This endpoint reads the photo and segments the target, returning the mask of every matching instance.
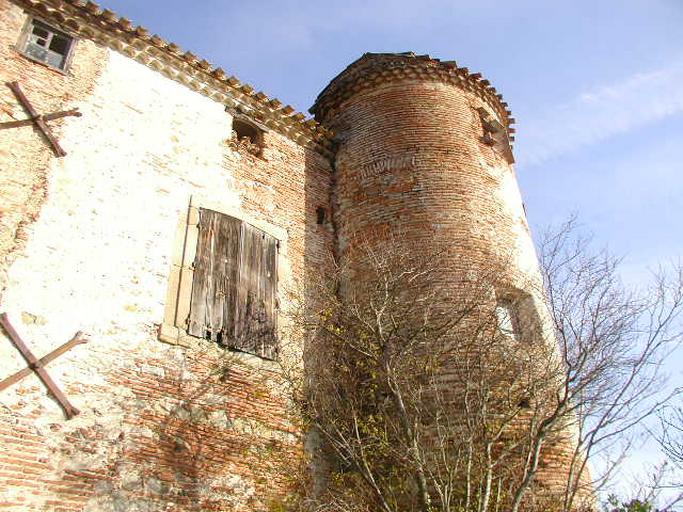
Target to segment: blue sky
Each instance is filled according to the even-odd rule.
[[[103,0],[103,5],[192,51],[265,92],[305,112],[328,81],[365,51],[413,51],[455,61],[485,75],[503,94],[517,120],[516,168],[532,226],[536,232],[547,224],[561,221],[574,210],[599,243],[626,257],[627,270],[638,278],[645,268],[680,254],[682,237],[678,222],[683,210],[683,126],[683,0],[602,0],[559,2],[537,0],[421,1],[271,1],[251,2],[156,0]]]
[[[564,2],[537,0],[306,1],[302,0],[258,1],[102,0],[102,5],[197,54],[270,95],[305,112],[330,79],[365,52],[422,52],[482,72],[504,96],[517,120],[516,168],[532,229],[537,233],[550,223],[558,223],[576,211],[585,229],[594,233],[596,242],[625,257],[624,278],[639,283],[656,264],[678,258],[683,254],[681,220],[683,216],[683,0],[573,0]],[[671,366],[674,381],[683,385],[682,360]]]

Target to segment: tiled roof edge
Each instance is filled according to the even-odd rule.
[[[266,95],[233,76],[227,75],[224,70],[189,52],[184,52],[178,45],[150,32],[147,28],[133,25],[131,21],[90,1],[82,0],[11,0],[32,14],[54,21],[64,28],[78,36],[92,39],[133,59],[197,92],[224,104],[231,110],[237,110],[303,146],[310,147],[329,157],[331,145],[330,132],[313,119],[307,119],[303,113],[296,112],[294,108]]]
[[[458,67],[455,61],[444,61],[425,55],[417,55],[411,51],[404,53],[366,53],[338,74],[317,97],[309,112],[314,114],[316,120],[323,123],[330,112],[336,108],[343,102],[360,91],[373,87],[380,83],[410,77],[446,81],[473,92],[489,104],[498,114],[502,123],[510,136],[510,140],[515,140],[512,134],[516,131],[512,126],[515,121],[502,95],[479,73],[471,73],[466,67]]]

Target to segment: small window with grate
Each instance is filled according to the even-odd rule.
[[[64,71],[67,69],[70,60],[70,56],[75,42],[74,38],[36,19],[30,19],[26,27],[18,49],[26,56],[35,61],[40,62],[50,67]]]

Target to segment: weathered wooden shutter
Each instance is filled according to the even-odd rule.
[[[235,348],[271,359],[277,356],[276,326],[277,256],[277,240],[249,224],[242,223],[239,266],[237,287],[236,310]]]
[[[277,355],[276,323],[277,313],[277,240],[258,229],[235,218],[206,209],[200,209],[199,232],[195,261],[188,331],[191,335],[213,340],[226,346],[272,359]]]
[[[188,330],[189,334],[225,343],[225,339],[234,335],[234,320],[236,287],[238,272],[237,264],[238,262],[241,221],[207,209],[200,209],[199,230],[195,260],[189,323]]]

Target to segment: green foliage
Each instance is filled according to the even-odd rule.
[[[657,509],[655,509],[653,505],[647,502],[644,502],[638,499],[633,499],[627,502],[620,501],[615,495],[609,495],[608,502],[609,506],[606,510],[606,512],[661,512]]]

